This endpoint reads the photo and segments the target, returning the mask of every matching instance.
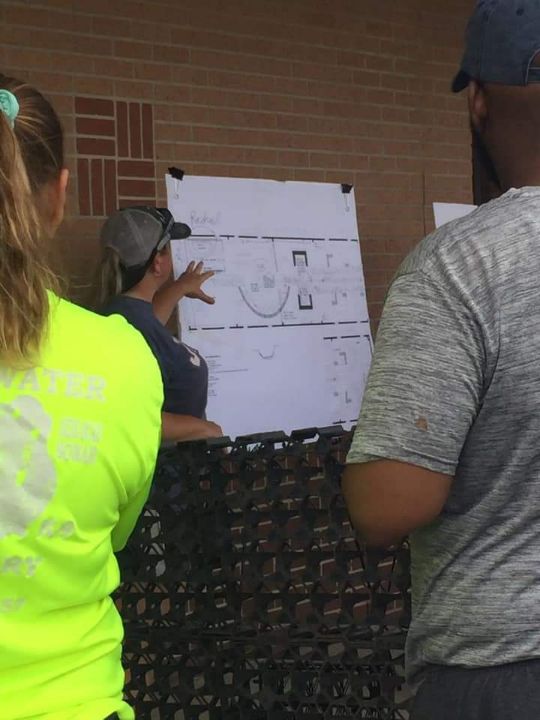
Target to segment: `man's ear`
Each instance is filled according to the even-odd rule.
[[[471,80],[468,87],[468,99],[469,111],[472,125],[478,132],[483,132],[488,116],[488,106],[486,93],[484,87],[475,80]]]

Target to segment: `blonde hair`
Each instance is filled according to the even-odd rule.
[[[40,211],[40,193],[48,182],[58,177],[64,165],[63,134],[59,119],[51,105],[37,90],[26,84],[0,74],[0,88],[12,92],[18,100],[20,109],[13,128],[4,112],[0,112],[0,363],[15,367],[33,364],[47,328],[49,313],[48,290],[57,290],[57,280],[48,264],[44,244],[47,235]]]
[[[97,271],[97,276],[95,286],[97,289],[94,305],[95,309],[98,310],[107,305],[109,301],[123,292],[123,279],[120,258],[117,252],[111,248],[107,247],[103,251],[102,259]]]
[[[94,284],[95,290],[93,294],[92,309],[98,312],[104,308],[113,298],[137,286],[139,282],[143,279],[150,268],[154,257],[154,252],[146,264],[132,268],[125,268],[122,264],[120,257],[117,251],[110,247],[104,247],[96,273]],[[169,244],[156,253],[161,255],[169,251]]]

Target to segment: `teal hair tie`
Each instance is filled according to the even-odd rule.
[[[14,127],[15,120],[18,115],[20,107],[17,99],[13,93],[4,89],[0,89],[0,109],[6,116],[12,128]]]

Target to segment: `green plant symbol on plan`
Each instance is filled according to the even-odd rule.
[[[9,535],[23,536],[29,527],[44,511],[54,495],[57,482],[55,467],[47,451],[47,442],[53,422],[39,401],[29,396],[21,396],[8,405],[0,404],[0,483],[2,490],[2,500],[0,504],[0,540]]]

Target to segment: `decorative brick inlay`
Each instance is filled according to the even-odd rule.
[[[105,217],[118,208],[136,204],[156,205],[153,107],[147,103],[117,101],[101,98],[75,97],[78,186],[80,215]]]

